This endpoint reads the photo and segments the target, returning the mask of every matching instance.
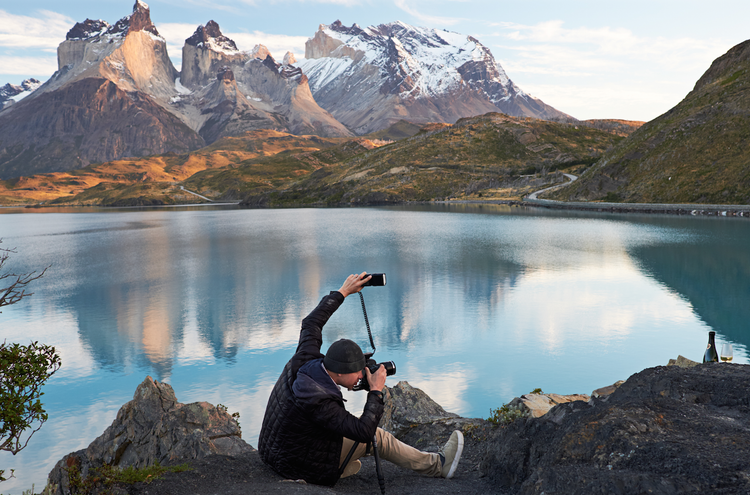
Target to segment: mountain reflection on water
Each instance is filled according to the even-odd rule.
[[[34,339],[57,346],[64,365],[44,389],[49,421],[17,457],[0,452],[0,469],[16,468],[16,478],[2,484],[3,492],[18,493],[42,482],[55,461],[67,453],[85,447],[107,427],[147,374],[172,385],[180,402],[204,400],[239,412],[245,440],[255,443],[269,391],[296,346],[300,322],[326,292],[337,289],[348,274],[362,270],[387,273],[388,285],[363,290],[377,349],[376,360],[395,360],[399,373],[388,384],[404,379],[427,392],[448,410],[467,416],[487,416],[491,409],[537,387],[556,393],[586,393],[681,354],[700,360],[708,329],[718,331],[717,340],[735,343],[735,361],[747,363],[747,308],[750,263],[745,255],[750,225],[743,219],[706,219],[564,213],[486,205],[428,205],[357,209],[249,210],[188,209],[71,213],[0,214],[2,246],[19,248],[11,260],[14,271],[23,272],[52,264],[30,298],[0,313],[1,337],[18,343]],[[359,297],[351,296],[324,328],[324,349],[338,338],[350,338],[369,348]],[[346,393],[350,410],[361,408],[363,395]]]
[[[750,348],[750,229],[742,222],[699,219],[700,225],[696,241],[667,246],[651,245],[640,245],[630,250],[629,254],[637,259],[641,269],[688,300],[695,311],[705,323],[727,340]],[[675,222],[687,228],[695,227],[696,219]]]

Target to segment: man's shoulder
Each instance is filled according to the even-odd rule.
[[[339,388],[333,381],[324,369],[321,358],[309,361],[300,367],[292,388],[295,397],[303,401],[312,401],[316,402],[325,399],[344,400]]]

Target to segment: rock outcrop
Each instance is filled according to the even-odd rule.
[[[171,101],[170,109],[178,114],[209,143],[223,136],[231,136],[258,129],[269,129],[296,134],[313,134],[330,137],[352,135],[347,129],[316,103],[310,92],[307,78],[299,67],[294,65],[293,56],[286,56],[284,64],[278,64],[264,45],[256,45],[251,52],[240,52],[233,41],[222,34],[219,26],[213,19],[204,26],[199,26],[195,33],[187,39],[183,48],[183,66],[180,83],[190,91]],[[232,80],[222,76],[231,70]]]
[[[435,422],[459,418],[457,414],[447,412],[423,391],[413,387],[407,381],[399,381],[395,387],[388,387],[384,398],[385,404],[385,410],[380,422],[379,426],[397,437],[409,429],[417,425],[431,424]]]
[[[204,141],[177,117],[167,111],[145,93],[125,91],[106,78],[86,78],[70,84],[56,91],[43,93],[33,98],[28,97],[7,110],[0,113],[0,180],[42,173],[64,171],[81,168],[92,163],[103,162],[125,156],[140,156],[172,152],[183,153],[204,146]]]
[[[132,13],[111,25],[104,21],[93,21],[89,19],[81,23],[77,23],[68,33],[65,40],[58,46],[58,69],[48,81],[39,89],[38,94],[54,91],[68,84],[87,78],[105,78],[111,80],[122,89],[129,92],[136,91],[147,94],[163,104],[176,93],[174,82],[178,74],[167,54],[166,42],[159,34],[151,20],[149,7],[140,0],[136,0]]]
[[[576,120],[522,91],[511,81],[487,48],[474,38],[447,31],[420,28],[397,22],[362,29],[358,26],[346,27],[337,21],[329,25],[321,25],[313,37],[306,42],[305,60],[300,65],[310,79],[311,88],[316,101],[343,123],[360,134],[376,131],[403,119],[416,123],[437,122],[453,123],[462,118],[498,111],[509,115],[554,120]]]
[[[523,412],[527,417],[538,418],[548,413],[556,405],[577,401],[588,402],[591,396],[584,394],[562,395],[559,394],[529,393],[513,399],[508,405],[513,409],[517,409]]]
[[[386,409],[380,425],[403,441],[424,451],[436,451],[455,428],[463,431],[466,442],[458,475],[448,484],[383,463],[390,492],[399,493],[641,494],[725,493],[729,494],[750,493],[750,400],[745,389],[750,377],[750,365],[712,364],[684,368],[677,366],[649,368],[592,395],[589,401],[576,400],[556,405],[539,418],[520,418],[501,428],[481,419],[467,419],[447,412],[423,392],[402,381],[386,391]],[[169,474],[153,483],[114,487],[113,493],[148,494],[283,492],[282,479],[261,462],[256,451],[240,439],[238,426],[226,412],[205,403],[178,404],[170,387],[147,378],[138,388],[133,400],[124,406],[111,426],[85,450],[66,455],[50,473],[50,482],[58,484],[58,493],[67,493],[67,469],[79,470],[82,475],[105,463],[140,467],[157,462],[168,464],[189,461],[193,471]],[[374,468],[362,467],[366,474],[342,480],[336,489],[352,494],[374,489]],[[329,488],[294,484],[295,490],[304,493],[329,493]]]
[[[0,111],[0,178],[6,179],[41,173],[70,170],[94,163],[129,156],[140,156],[169,152],[183,153],[204,146],[204,142],[169,106],[170,98],[176,94],[175,79],[178,74],[168,57],[166,44],[151,21],[148,5],[136,0],[132,13],[112,25],[104,21],[87,20],[75,25],[58,48],[58,69],[51,78],[21,101]]]
[[[185,404],[179,403],[171,386],[148,377],[137,387],[133,400],[122,406],[111,426],[86,449],[68,454],[59,461],[49,476],[49,484],[57,486],[57,494],[71,494],[68,475],[71,470],[77,471],[83,480],[94,469],[105,465],[141,468],[158,463],[165,465],[195,459],[201,459],[213,454],[238,455],[255,450],[241,439],[241,432],[236,420],[223,409],[204,402]]]
[[[688,368],[675,366],[650,368],[632,376],[611,394],[587,403],[578,401],[556,406],[541,418],[518,420],[496,431],[487,442],[485,456],[480,468],[502,489],[521,494],[559,493],[564,494],[604,493],[613,494],[656,493],[663,494],[704,493],[750,493],[750,399],[747,393],[747,384],[750,380],[750,365],[707,364]]]

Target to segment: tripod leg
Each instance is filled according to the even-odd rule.
[[[385,483],[384,478],[381,467],[380,460],[378,452],[377,438],[377,434],[373,436],[372,446],[376,464],[376,470],[381,491],[381,495],[385,495]]]

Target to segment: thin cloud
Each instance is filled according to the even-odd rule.
[[[522,72],[560,76],[589,76],[597,72],[622,70],[628,65],[618,58],[610,57],[594,53],[588,53],[565,46],[550,44],[543,44],[535,45],[525,44],[520,46],[514,45],[493,45],[492,50],[505,55],[512,54],[499,60],[502,66],[511,74]]]
[[[182,50],[185,40],[191,36],[199,25],[184,23],[161,23],[156,25],[157,30],[162,37],[167,41],[167,50],[171,59],[181,60]]]
[[[56,51],[58,45],[64,40],[67,33],[75,23],[73,19],[62,14],[46,10],[38,10],[38,17],[14,15],[0,9],[0,47],[19,48],[29,48],[42,49],[48,51]]]
[[[25,77],[31,75],[35,75],[39,77],[50,76],[57,70],[57,57],[28,57],[6,56],[0,56],[0,67],[3,74],[14,75],[19,75]],[[0,81],[0,85],[2,84],[8,81]],[[20,81],[13,83],[17,85]]]
[[[209,6],[205,0],[179,0],[177,1],[173,0],[168,2],[168,3],[177,7],[183,7],[186,5],[194,6],[203,9]],[[241,9],[234,5],[225,5],[215,1],[210,2],[210,9],[213,11],[221,11],[233,13],[237,13],[241,12]],[[257,6],[257,3],[253,0],[240,0],[240,3],[250,6]]]
[[[261,31],[254,31],[250,33],[230,33],[226,35],[234,40],[239,49],[246,51],[250,50],[257,44],[261,44],[267,47],[275,59],[281,59],[287,51],[293,52],[297,58],[303,57],[305,52],[305,42],[310,38],[306,36],[297,36],[273,34],[265,33]]]
[[[493,23],[492,26],[501,28],[500,36],[512,41],[523,43],[523,47],[513,47],[526,55],[535,52],[542,53],[551,46],[556,46],[558,52],[550,61],[557,60],[562,63],[573,66],[580,64],[580,59],[592,59],[588,64],[599,65],[605,60],[625,59],[655,62],[673,68],[702,67],[726,50],[726,41],[686,38],[642,37],[636,35],[628,29],[607,27],[591,28],[584,27],[572,29],[565,28],[561,20],[553,20],[531,25],[525,25],[513,23]]]
[[[581,118],[616,118],[646,121],[652,119],[677,104],[691,89],[690,85],[675,82],[656,84],[652,81],[641,80],[626,84],[611,83],[606,85],[593,84],[587,86],[579,84],[572,85],[550,84],[525,84],[523,89],[536,96],[543,95],[543,101],[559,109],[575,109],[574,116]],[[603,107],[609,111],[610,115],[601,115]],[[652,109],[649,114],[644,114],[642,108]]]
[[[626,118],[636,120],[650,120],[675,105],[691,90],[694,83],[713,61],[731,46],[726,40],[638,35],[629,29],[609,26],[567,28],[562,20],[552,20],[531,25],[509,22],[487,24],[494,32],[482,35],[479,39],[492,40],[491,47],[509,77],[523,89],[553,106],[579,118]],[[602,115],[602,109],[607,109],[607,115]]]
[[[405,0],[394,0],[394,5],[408,14],[429,25],[454,25],[462,21],[462,19],[433,16],[427,14],[423,14],[407,4]]]

